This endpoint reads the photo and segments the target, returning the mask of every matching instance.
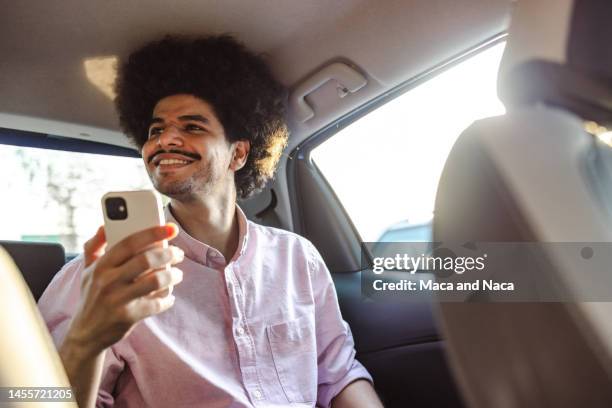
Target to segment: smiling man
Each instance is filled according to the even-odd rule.
[[[314,245],[298,235],[249,222],[236,204],[237,196],[245,198],[260,190],[272,176],[289,135],[285,121],[285,89],[272,76],[264,61],[229,36],[193,39],[168,37],[139,49],[128,58],[119,71],[117,105],[123,130],[140,149],[154,188],[171,198],[165,215],[173,224],[137,233],[104,253],[105,238],[103,228],[85,245],[84,255],[64,267],[51,283],[38,304],[57,345],[81,406],[162,407],[267,407],[272,406],[381,407],[371,384],[371,376],[355,358],[354,344],[348,325],[342,320],[332,279]],[[169,249],[150,247],[162,239],[171,239]],[[178,266],[166,270],[166,263]]]

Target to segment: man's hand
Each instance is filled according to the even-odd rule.
[[[182,272],[176,268],[165,269],[167,264],[175,264],[183,261],[183,252],[176,247],[163,248],[159,246],[162,240],[171,238],[176,235],[177,229],[173,224],[149,229],[133,234],[116,245],[103,256],[102,252],[105,245],[104,231],[101,227],[94,237],[85,244],[85,268],[82,285],[81,303],[73,319],[69,333],[70,339],[79,344],[90,354],[97,354],[126,336],[135,323],[151,315],[163,312],[173,305],[174,296],[146,296],[154,292],[160,292],[182,281]]]
[[[175,264],[183,261],[183,252],[177,247],[161,248],[161,241],[175,237],[179,229],[173,224],[151,228],[131,235],[104,254],[106,242],[103,227],[99,229],[94,237],[85,244],[85,268],[82,283],[81,300],[60,350],[60,355],[75,392],[80,407],[94,406],[102,372],[104,352],[107,348],[123,338],[131,331],[135,324],[146,317],[165,311],[173,305],[175,296],[169,295],[171,287],[182,280],[182,271],[176,268],[166,268],[167,265]]]

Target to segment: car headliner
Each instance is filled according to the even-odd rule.
[[[328,1],[320,0],[298,1],[274,0],[258,1],[230,0],[222,1],[178,0],[171,3],[159,0],[133,1],[26,0],[6,3],[0,28],[0,90],[0,126],[86,139],[127,146],[127,141],[119,132],[112,101],[86,78],[84,60],[99,57],[122,57],[139,45],[168,33],[188,35],[231,32],[257,52],[265,53],[276,74],[285,85],[292,87],[330,61],[344,59],[351,61],[368,76],[368,85],[361,90],[342,99],[337,97],[333,86],[325,86],[308,98],[317,115],[305,123],[292,122],[290,148],[326,125],[374,97],[507,29],[511,0],[344,0]]]

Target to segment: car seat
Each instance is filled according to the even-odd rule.
[[[50,335],[42,318],[39,313],[35,302],[21,274],[6,251],[0,247],[0,333],[0,387],[2,387],[0,405],[4,407],[21,407],[25,406],[48,407],[77,407],[76,402],[12,402],[6,387],[18,388],[29,387],[71,387]]]
[[[612,37],[612,2],[601,0],[531,0],[516,2],[507,44],[498,77],[498,94],[508,109],[505,115],[475,122],[459,137],[448,158],[440,180],[434,212],[433,239],[437,242],[477,242],[612,243],[612,148],[585,130],[585,126],[601,130],[612,124]],[[440,303],[439,315],[452,367],[466,401],[470,407],[612,407],[612,281],[612,274],[585,277],[580,257],[557,251],[549,254],[547,267],[564,294],[557,302],[474,302]],[[610,296],[595,299],[588,295],[595,286]]]

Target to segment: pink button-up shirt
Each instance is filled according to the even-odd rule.
[[[354,342],[349,328],[341,316],[333,283],[321,256],[309,241],[293,233],[256,224],[248,220],[238,207],[239,229],[239,248],[228,264],[219,251],[195,239],[182,230],[171,243],[185,251],[185,260],[177,266],[184,271],[184,281],[174,288],[175,304],[171,309],[141,321],[128,336],[107,350],[97,407],[214,407],[329,406],[332,399],[349,383],[359,378],[372,379],[367,371],[355,358]],[[80,296],[81,275],[84,268],[83,257],[79,256],[57,274],[39,300],[39,308],[57,346],[63,341]],[[166,220],[178,223],[166,207]]]

